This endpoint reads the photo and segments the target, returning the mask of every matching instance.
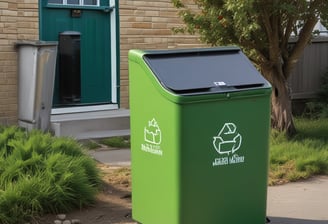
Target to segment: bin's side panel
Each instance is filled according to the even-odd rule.
[[[57,53],[57,45],[47,46],[43,46],[39,51],[38,55],[37,76],[36,103],[37,108],[36,109],[36,116],[39,120],[38,121],[38,128],[44,131],[50,131],[50,118],[52,106],[53,95],[55,76],[55,72]]]
[[[19,48],[18,64],[19,74],[19,79],[18,102],[18,119],[30,123],[36,123],[35,108],[36,104],[35,100],[37,80],[37,62],[38,48],[34,46],[28,45],[20,45]]]
[[[201,223],[232,224],[248,223],[265,224],[268,162],[268,149],[270,106],[270,94],[264,94],[261,96],[233,97],[222,100],[184,105],[182,115],[182,143],[181,166],[181,205],[182,211],[180,224],[197,224]]]
[[[178,131],[178,120],[179,108],[171,102],[166,100],[157,90],[160,86],[153,86],[153,80],[150,80],[151,74],[147,74],[150,70],[145,69],[144,65],[139,65],[143,61],[138,62],[129,59],[130,101],[131,154],[132,180],[132,215],[135,220],[144,224],[168,224],[179,224],[179,193],[178,162],[180,155],[179,149],[180,139]]]

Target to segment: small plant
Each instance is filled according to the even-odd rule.
[[[321,87],[318,94],[320,99],[320,101],[327,103],[328,103],[328,69],[327,72],[322,76],[321,81]]]
[[[38,131],[26,132],[18,127],[10,127],[6,128],[1,128],[0,137],[0,223],[8,224],[17,223],[23,223],[44,213],[53,213],[66,212],[76,208],[80,208],[93,203],[101,181],[99,172],[94,161],[85,153],[81,145],[74,140],[69,138],[56,138]]]
[[[306,103],[306,107],[304,115],[307,117],[318,119],[316,118],[328,118],[328,71],[322,76],[321,81],[321,85],[320,89],[318,93],[318,99],[315,101],[310,102]]]
[[[129,136],[124,136],[126,137],[113,137],[100,140],[100,143],[106,145],[110,147],[119,148],[129,148],[130,146],[130,140]]]
[[[96,149],[102,146],[100,145],[95,141],[93,140],[88,140],[86,141],[82,141],[81,144],[86,148],[90,150]]]
[[[306,103],[305,106],[305,110],[304,114],[306,118],[307,117],[315,119],[324,118],[328,118],[328,103],[322,102],[321,103],[318,99],[317,101],[311,101]]]

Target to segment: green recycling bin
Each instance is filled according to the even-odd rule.
[[[266,223],[266,205],[268,166],[268,146],[270,122],[270,104],[271,86],[254,67],[238,47],[222,47],[220,48],[153,51],[129,50],[130,110],[131,136],[132,200],[132,218],[138,222],[144,224],[239,224],[243,223],[262,224]]]

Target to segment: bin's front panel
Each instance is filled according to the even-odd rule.
[[[130,78],[130,110],[131,134],[132,188],[132,215],[134,219],[143,224],[153,223],[160,224],[180,224],[178,220],[179,214],[179,180],[178,161],[180,154],[178,148],[179,144],[179,134],[177,131],[179,123],[177,120],[178,109],[176,105],[162,97],[148,78],[143,69],[136,62],[129,62]]]
[[[181,223],[188,224],[204,223],[209,224],[237,224],[244,223],[265,224],[268,159],[268,141],[270,106],[270,94],[246,98],[231,98],[224,101],[197,103],[183,106],[182,120],[181,177]]]

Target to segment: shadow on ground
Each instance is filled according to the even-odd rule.
[[[135,224],[131,216],[131,194],[130,171],[119,167],[112,167],[107,165],[99,164],[99,168],[101,169],[103,182],[100,191],[97,196],[95,204],[89,207],[79,209],[66,213],[66,220],[79,220],[81,224]],[[55,220],[59,218],[54,214],[49,214],[41,217],[32,222],[34,224],[53,224]]]
[[[270,224],[328,224],[328,220],[313,220],[297,219],[293,218],[275,217],[269,217],[270,220]]]

